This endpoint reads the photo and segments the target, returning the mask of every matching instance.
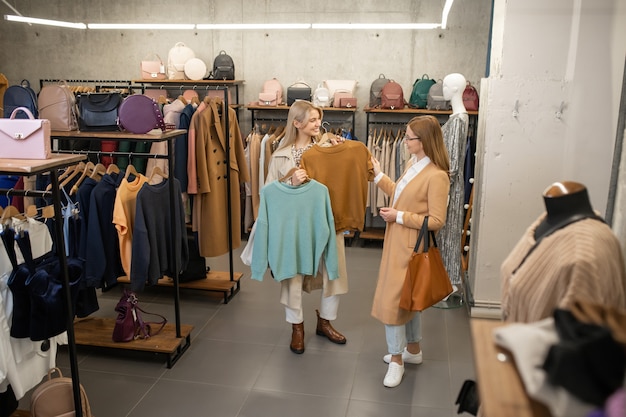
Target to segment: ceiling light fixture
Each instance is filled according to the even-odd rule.
[[[341,23],[337,24],[329,23],[315,23],[311,25],[313,29],[337,29],[341,30],[346,29],[368,29],[391,30],[404,30],[427,29],[435,29],[441,27],[441,24],[437,23],[394,23],[390,24],[384,23]]]
[[[4,19],[8,21],[20,22],[24,23],[44,25],[61,27],[77,29],[87,29],[87,25],[83,23],[76,23],[61,21],[28,17],[23,16],[9,15],[4,15]]]
[[[211,30],[244,30],[267,29],[271,30],[292,29],[310,29],[312,24],[304,23],[269,23],[267,24],[197,24],[196,28],[200,30],[208,29]]]
[[[441,28],[446,30],[447,26],[447,23],[448,15],[451,9],[454,0],[446,0],[446,2],[443,9],[442,16]]]
[[[149,29],[158,30],[191,30],[195,28],[195,24],[139,24],[131,23],[133,24],[107,23],[90,23],[87,25],[89,29],[98,29],[109,30],[113,29],[132,30],[151,30]]]

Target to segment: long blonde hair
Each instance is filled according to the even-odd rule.
[[[288,113],[288,118],[286,124],[284,137],[282,138],[278,149],[293,145],[295,142],[297,137],[298,131],[294,124],[294,120],[303,123],[309,118],[312,111],[317,111],[321,120],[323,117],[323,111],[320,107],[314,106],[311,102],[303,100],[296,100],[291,106]],[[320,139],[316,137],[313,139],[317,142]]]
[[[430,159],[432,163],[450,175],[450,159],[443,139],[443,135],[441,127],[438,121],[434,116],[425,115],[423,116],[417,116],[413,118],[408,122],[408,126],[415,135],[420,138],[425,153]]]

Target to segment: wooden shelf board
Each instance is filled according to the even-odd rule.
[[[162,331],[158,334],[147,339],[139,339],[128,342],[113,342],[112,335],[115,323],[115,318],[107,318],[89,317],[87,318],[74,321],[74,328],[76,345],[100,347],[139,351],[151,352],[165,354],[173,354],[178,350],[181,344],[190,334],[193,328],[192,325],[181,324],[181,337],[177,339],[175,325],[170,323],[166,324]]]
[[[236,272],[233,273],[233,281],[230,280],[230,273],[223,271],[209,271],[205,279],[179,283],[179,288],[183,288],[210,291],[229,291],[238,286],[238,282],[242,277],[244,273]],[[157,285],[164,286],[173,287],[174,283],[172,278],[166,276],[160,279],[159,278]],[[130,284],[130,279],[126,276],[117,278],[118,283]]]
[[[363,231],[359,233],[359,239],[374,240],[383,240],[384,238],[385,233],[385,229],[381,228],[372,228]]]

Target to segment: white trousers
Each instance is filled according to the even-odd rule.
[[[331,321],[336,319],[339,305],[339,296],[337,295],[326,297],[321,296],[320,309],[320,317],[327,320]],[[297,324],[302,323],[304,319],[302,305],[300,304],[299,308],[294,308],[286,306],[285,305],[286,321],[292,324]]]

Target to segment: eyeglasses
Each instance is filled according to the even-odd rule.
[[[403,139],[407,141],[412,140],[421,140],[421,138],[419,137],[409,137],[409,136],[405,134],[404,138]]]

